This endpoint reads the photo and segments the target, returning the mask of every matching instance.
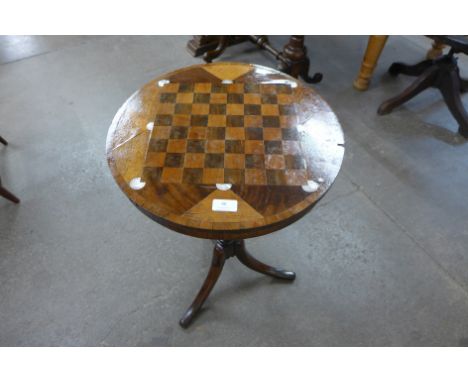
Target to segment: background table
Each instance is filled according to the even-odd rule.
[[[272,69],[253,65],[233,63],[217,63],[206,65],[198,65],[168,73],[146,84],[126,101],[116,115],[109,130],[107,145],[107,157],[113,176],[124,193],[147,216],[172,230],[192,236],[218,240],[214,250],[212,266],[202,288],[180,323],[184,327],[189,324],[207,297],[221,272],[225,259],[235,256],[248,267],[270,276],[291,280],[296,276],[293,272],[283,271],[259,262],[247,253],[242,239],[267,234],[287,226],[307,213],[326,192],[337,176],[344,154],[344,141],[342,131],[336,116],[327,104],[316,92],[289,76]],[[237,205],[234,211],[213,211],[215,200],[229,201]]]
[[[363,91],[367,90],[374,71],[389,36],[387,35],[370,35],[364,56],[360,68],[358,75],[353,84],[356,89]],[[426,59],[434,59],[441,56],[443,54],[444,44],[440,42],[434,41],[431,49],[427,52]]]

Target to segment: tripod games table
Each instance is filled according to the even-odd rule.
[[[107,140],[107,158],[114,179],[130,201],[146,215],[167,228],[190,236],[216,240],[211,266],[205,281],[192,304],[180,320],[180,326],[188,327],[213,288],[228,257],[236,257],[246,266],[258,272],[281,279],[294,280],[295,272],[282,270],[262,263],[246,252],[244,239],[264,235],[286,227],[308,213],[334,182],[342,163],[344,152],[344,138],[339,122],[328,104],[313,90],[288,75],[272,69],[250,64],[224,62],[187,67],[161,76],[149,82],[130,97],[118,111],[110,127]]]

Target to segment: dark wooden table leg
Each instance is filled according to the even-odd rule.
[[[315,73],[311,78],[309,75],[309,70],[310,62],[307,53],[307,49],[304,43],[305,37],[300,35],[292,35],[288,43],[285,45],[281,54],[289,62],[289,66],[282,61],[280,61],[280,70],[285,72],[296,78],[301,77],[306,83],[317,83],[321,81],[324,76],[320,73]]]
[[[459,125],[459,134],[468,139],[468,114],[461,100],[460,91],[462,86],[459,75],[458,69],[454,63],[454,66],[446,71],[442,71],[438,83],[438,87],[451,113],[458,123]]]
[[[436,66],[433,66],[428,69],[419,77],[406,89],[399,95],[388,100],[382,103],[378,109],[378,115],[384,115],[390,113],[393,109],[401,105],[415,96],[421,92],[434,84],[437,74],[438,70]]]
[[[409,65],[402,63],[396,62],[391,65],[388,71],[392,76],[397,76],[398,74],[402,74],[412,76],[417,76],[421,75],[424,71],[433,65],[433,60],[426,60],[414,65]]]
[[[4,138],[0,136],[0,142],[5,145],[8,145],[8,143]]]
[[[294,280],[296,276],[294,272],[290,271],[281,270],[271,266],[263,263],[259,261],[253,257],[247,252],[245,248],[245,244],[244,240],[240,240],[235,242],[235,246],[234,251],[235,255],[239,260],[243,264],[249,268],[257,272],[270,276],[281,279],[288,280]]]
[[[183,328],[187,328],[191,323],[199,311],[209,295],[217,281],[222,271],[226,259],[235,256],[239,259],[242,264],[255,271],[266,275],[285,280],[294,280],[296,276],[294,272],[282,270],[276,268],[265,264],[257,260],[246,251],[244,240],[218,240],[215,244],[211,266],[207,276],[200,290],[194,300],[181,319],[179,323]]]
[[[214,50],[207,51],[203,56],[204,61],[208,63],[211,63],[213,59],[214,59],[220,56],[224,51],[228,45],[228,42],[229,36],[225,35],[221,36],[219,36],[219,39],[218,44]]]
[[[0,180],[0,196],[1,196],[13,202],[14,203],[19,203],[20,201],[16,196],[7,190],[2,186],[1,177]]]
[[[212,35],[196,35],[188,42],[187,47],[188,50],[192,56],[197,57],[201,55],[210,50],[215,49],[219,42],[218,36]]]
[[[463,93],[468,91],[468,80],[467,80],[460,78],[461,90],[462,94]]]
[[[214,248],[211,266],[207,276],[199,292],[192,303],[179,322],[181,326],[185,328],[189,326],[195,316],[199,311],[216,283],[222,271],[225,261],[228,257],[226,254],[226,246],[224,241],[217,241]]]

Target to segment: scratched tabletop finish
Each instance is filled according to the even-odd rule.
[[[340,169],[344,153],[344,138],[339,122],[330,107],[315,91],[293,78],[275,70],[255,65],[224,62],[187,67],[161,76],[146,84],[129,98],[118,111],[109,130],[107,141],[107,159],[115,180],[126,195],[142,212],[163,225],[178,232],[197,237],[217,239],[239,239],[263,235],[287,226],[308,212],[331,186]],[[236,211],[213,211],[215,198],[227,202]]]

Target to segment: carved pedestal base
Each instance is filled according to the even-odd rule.
[[[207,63],[211,63],[213,59],[218,58],[225,50],[229,46],[234,45],[249,40],[275,57],[278,61],[278,69],[296,78],[301,78],[308,83],[317,83],[321,81],[324,76],[320,73],[316,73],[311,77],[309,74],[310,61],[307,55],[307,49],[304,43],[304,35],[293,35],[283,49],[283,51],[279,51],[272,46],[269,41],[267,36],[263,35],[239,36],[225,36],[196,36],[188,43],[187,48],[195,57],[203,54],[203,58]]]
[[[200,290],[191,305],[180,320],[180,325],[185,328],[189,326],[192,321],[201,308],[217,281],[222,271],[226,259],[233,257],[237,257],[239,261],[247,267],[257,272],[280,279],[293,281],[296,276],[294,272],[281,270],[265,264],[257,260],[246,251],[244,240],[232,240],[228,241],[220,240],[215,244],[211,266],[207,276]]]
[[[460,93],[468,90],[468,81],[461,79],[456,59],[452,52],[435,60],[426,60],[414,65],[407,65],[400,63],[395,63],[390,66],[389,73],[395,76],[399,74],[404,74],[418,77],[413,83],[400,94],[382,103],[378,110],[378,114],[382,115],[390,113],[392,110],[406,102],[421,92],[430,87],[435,87],[440,91],[450,111],[459,124],[459,133],[466,138],[468,138],[468,114],[462,103]]]

